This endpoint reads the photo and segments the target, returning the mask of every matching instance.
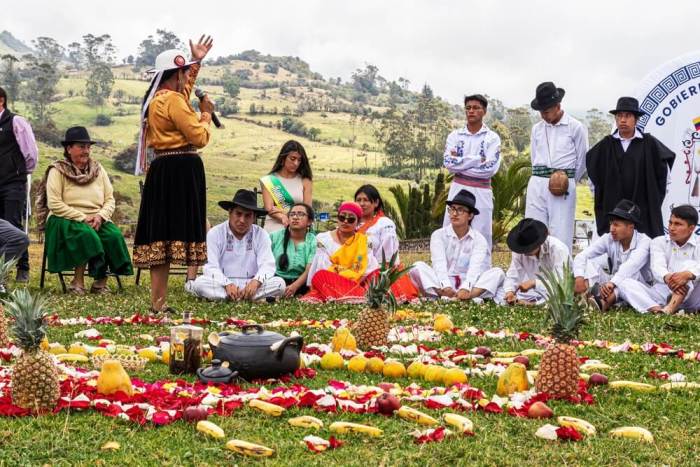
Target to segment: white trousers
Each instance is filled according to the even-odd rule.
[[[475,207],[481,212],[473,218],[471,226],[485,237],[489,246],[489,252],[492,247],[492,228],[493,206],[493,194],[491,189],[487,188],[478,188],[462,185],[453,181],[450,186],[448,196],[448,200],[452,200],[463,188],[475,195],[476,204]],[[450,225],[450,219],[446,209],[443,224],[444,227]]]
[[[550,234],[562,241],[571,252],[573,239],[576,204],[576,184],[574,179],[569,178],[569,194],[557,197],[551,194],[548,188],[550,178],[532,176],[529,181],[527,189],[525,217],[537,219],[547,225]]]
[[[536,305],[544,304],[548,295],[546,289],[535,287],[525,292],[519,291],[515,291],[516,300],[523,301]],[[502,287],[497,292],[494,301],[500,305],[508,305],[505,299],[505,292]]]
[[[647,313],[649,309],[658,306],[662,307],[666,305],[669,297],[672,293],[666,284],[660,283],[655,283],[652,287],[634,279],[626,279],[621,284],[619,288],[623,293],[626,302],[637,311],[641,313]],[[679,309],[696,310],[700,309],[700,287],[695,287],[694,283],[688,281],[689,292]]]
[[[409,275],[412,281],[419,289],[423,295],[434,298],[438,296],[438,292],[442,287],[434,269],[425,262],[420,261],[413,264],[413,268],[409,271]],[[486,290],[480,297],[485,299],[490,298],[495,299],[496,295],[504,280],[505,274],[500,268],[494,267],[483,272],[478,278],[472,288],[480,288]],[[451,284],[455,291],[458,290],[457,282],[455,277],[450,277]]]
[[[226,292],[224,284],[211,276],[202,275],[196,278],[188,291],[194,295],[203,298],[211,300],[228,300],[228,295]],[[253,298],[254,301],[261,300],[270,297],[279,297],[283,295],[286,285],[283,279],[277,276],[273,276],[263,281]],[[245,286],[251,279],[233,279],[235,285],[240,288]]]

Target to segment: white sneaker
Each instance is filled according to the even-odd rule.
[[[186,292],[192,295],[196,295],[194,288],[194,280],[187,280],[185,284],[184,288]]]
[[[478,305],[482,305],[484,303],[484,299],[480,297],[474,297],[473,299],[472,297],[472,302]]]

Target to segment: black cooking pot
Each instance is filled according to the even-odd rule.
[[[240,333],[234,333],[226,332],[210,335],[209,343],[213,353],[213,358],[228,363],[229,369],[239,377],[246,380],[276,378],[293,372],[299,368],[300,360],[300,352],[303,345],[303,336],[286,337],[274,332],[266,331],[258,324],[243,325]]]

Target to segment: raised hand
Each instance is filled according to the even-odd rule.
[[[191,50],[191,54],[192,60],[200,61],[204,59],[210,50],[213,44],[213,39],[209,36],[202,35],[197,43],[195,44],[190,40],[189,42]]]

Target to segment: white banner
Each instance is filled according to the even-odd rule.
[[[672,207],[684,204],[690,204],[700,211],[700,51],[679,57],[664,64],[646,76],[637,89],[635,96],[639,99],[641,110],[647,113],[639,119],[638,125],[642,130],[655,136],[676,154],[675,162],[668,180],[667,191],[662,210],[666,227]]]

